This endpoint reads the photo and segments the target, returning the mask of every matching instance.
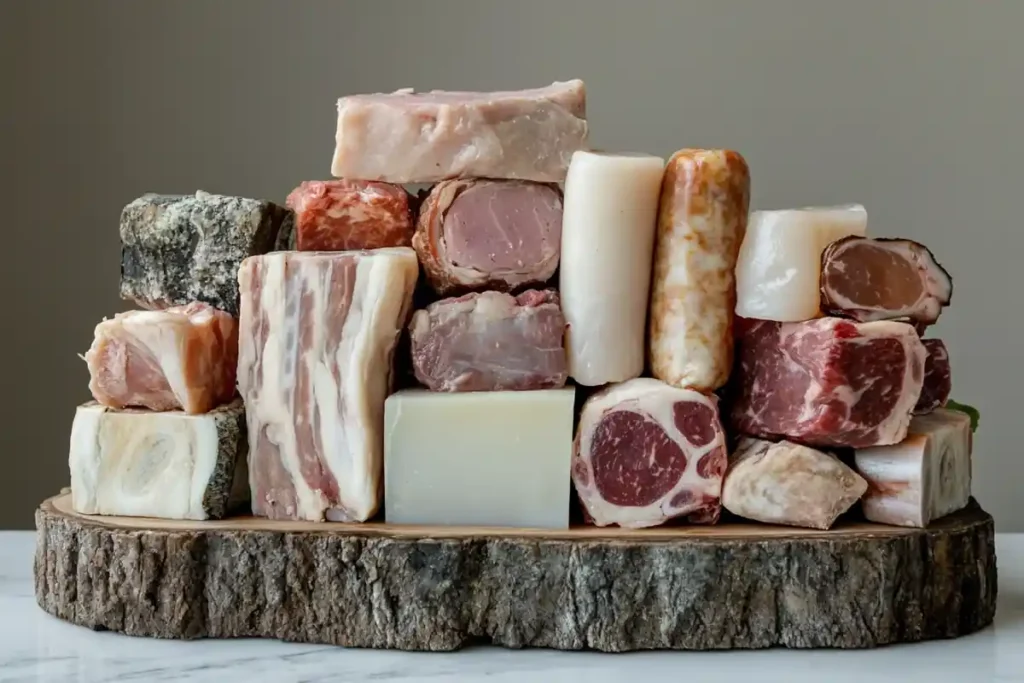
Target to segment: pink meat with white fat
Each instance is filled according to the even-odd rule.
[[[522,181],[506,181],[482,179],[457,179],[437,183],[425,197],[419,211],[413,243],[430,284],[438,294],[448,295],[461,291],[476,291],[487,289],[507,291],[547,281],[552,277],[559,263],[562,221],[562,194],[557,185]]]
[[[563,181],[573,152],[587,146],[586,93],[583,81],[573,80],[533,89],[493,92],[414,91],[409,88],[390,93],[361,94],[339,98],[335,153],[331,164],[334,177],[404,183],[430,183],[445,179],[478,177],[557,182]]]
[[[229,314],[202,302],[154,311],[131,311],[120,313],[96,326],[92,345],[84,356],[90,372],[89,389],[97,402],[112,408],[142,408],[159,411],[180,409],[189,414],[205,413],[234,399],[238,342],[238,322]]]
[[[809,445],[856,448],[897,443],[905,437],[913,410],[921,394],[927,353],[912,325],[893,321],[859,322],[827,317],[804,322],[785,323],[740,319],[737,340],[737,358],[731,383],[732,404],[729,423],[739,432],[764,438],[784,438]]]
[[[616,525],[626,528],[653,527],[674,518],[685,517],[691,523],[715,523],[720,517],[722,480],[727,467],[726,437],[719,416],[717,398],[690,390],[677,388],[650,378],[637,378],[602,389],[584,402],[574,444],[572,479],[587,517],[598,526]]]
[[[529,290],[517,296],[496,292],[477,293],[439,301],[415,313],[410,325],[412,363],[416,379],[434,392],[531,390],[561,388],[567,380],[566,358],[563,344],[565,325],[556,290]]]

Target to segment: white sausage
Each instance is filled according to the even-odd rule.
[[[662,158],[644,154],[612,154],[578,151],[573,155],[566,178],[564,191],[560,275],[560,294],[567,325],[566,344],[569,375],[580,385],[593,386],[635,378],[643,372],[647,302],[650,286],[651,262],[659,192],[664,165]]]

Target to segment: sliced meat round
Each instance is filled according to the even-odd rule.
[[[517,296],[498,292],[471,293],[460,297],[441,300],[414,314],[410,327],[412,363],[417,380],[433,391],[452,392],[530,390],[560,388],[566,383],[567,371],[564,343],[565,322],[555,290],[529,290]]]
[[[429,191],[421,206],[413,242],[431,286],[441,295],[486,289],[509,291],[525,285],[543,283],[553,276],[559,261],[562,221],[562,193],[556,185],[535,182],[479,179],[458,179],[439,182]]]
[[[914,409],[914,414],[925,414],[945,406],[951,393],[951,369],[948,352],[943,342],[938,339],[925,339],[921,341],[928,353],[924,368],[924,379],[921,394]]]
[[[584,402],[574,445],[572,477],[587,518],[598,526],[616,525],[627,528],[652,527],[684,515],[693,523],[716,523],[719,517],[722,480],[727,464],[725,433],[720,422],[716,398],[690,390],[673,387],[652,378],[635,378],[600,391]]]
[[[914,323],[927,325],[936,322],[943,308],[951,301],[953,284],[950,275],[936,260],[927,247],[907,239],[877,238],[850,236],[831,243],[822,254],[821,307],[825,313],[854,319],[862,322],[881,320],[908,319]]]

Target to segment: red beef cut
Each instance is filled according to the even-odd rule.
[[[566,383],[567,371],[564,343],[565,322],[556,290],[529,290],[517,296],[496,292],[473,293],[460,297],[441,300],[415,313],[410,324],[412,362],[416,379],[431,390],[448,392],[530,390],[560,388]]]
[[[925,414],[945,406],[951,393],[951,369],[948,352],[943,342],[938,339],[926,339],[921,341],[927,350],[927,357],[924,369],[924,378],[922,391],[914,410],[914,414]]]
[[[719,417],[717,399],[691,390],[677,388],[651,378],[635,378],[599,391],[584,402],[574,444],[572,479],[587,518],[598,526],[616,525],[626,528],[654,527],[674,518],[685,517],[692,523],[715,523],[719,520],[722,482],[727,466],[726,438]]]
[[[304,181],[288,195],[286,203],[295,213],[296,249],[300,251],[351,251],[403,246],[410,246],[414,227],[409,195],[403,187],[387,183],[357,180],[340,179],[327,181]]]
[[[922,391],[926,351],[912,325],[893,321],[857,322],[827,317],[804,322],[784,323],[744,319],[738,325],[736,367],[731,384],[733,403],[730,413],[730,426],[743,433],[769,439],[783,438],[813,446],[858,448],[898,443],[905,437],[913,410]]]

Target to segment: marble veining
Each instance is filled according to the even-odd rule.
[[[955,641],[921,643],[862,651],[790,651],[782,650],[702,653],[662,652],[618,654],[570,653],[541,650],[511,651],[487,646],[440,654],[345,649],[257,640],[196,641],[186,642],[133,638],[107,632],[97,633],[56,620],[36,606],[31,579],[35,537],[33,532],[0,532],[0,683],[28,682],[95,683],[186,681],[202,683],[259,682],[288,683],[359,682],[502,683],[517,681],[607,683],[643,679],[707,681],[755,680],[759,683],[883,683],[890,681],[904,683],[1024,683],[1024,534],[998,534],[999,604],[994,627]]]

